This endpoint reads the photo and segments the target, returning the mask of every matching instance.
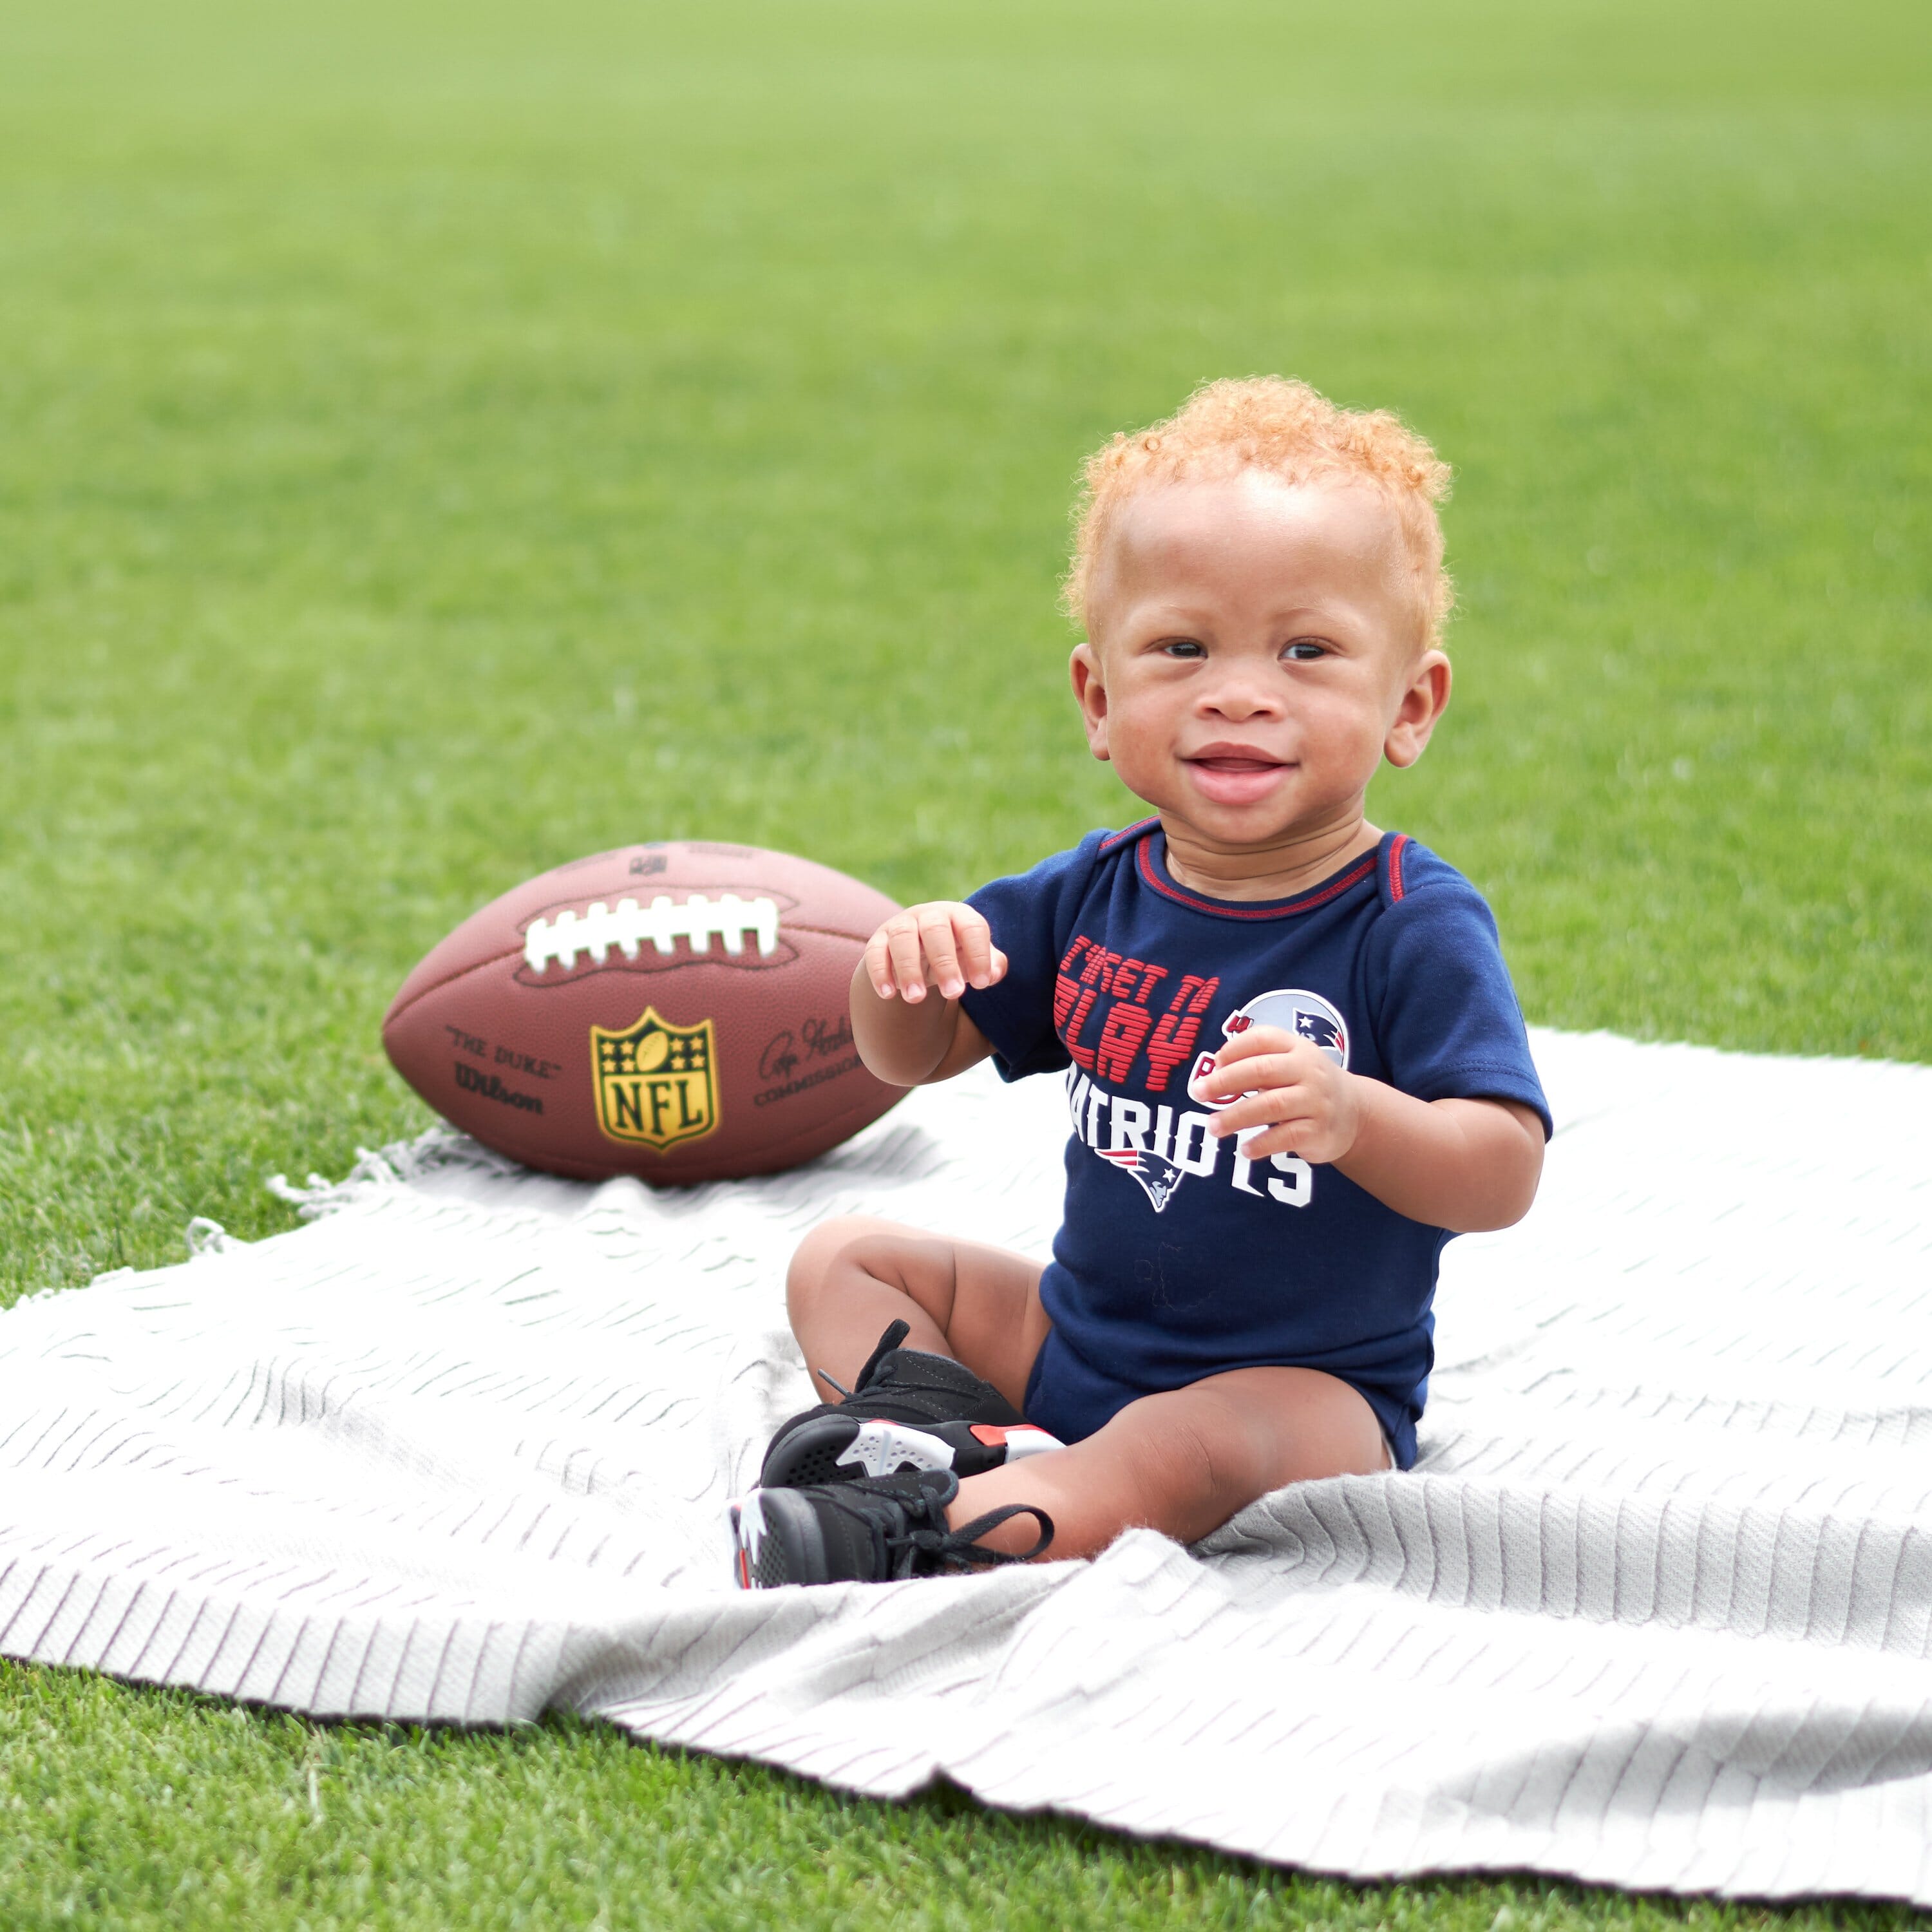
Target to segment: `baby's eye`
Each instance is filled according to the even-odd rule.
[[[1317,659],[1328,654],[1327,647],[1316,640],[1298,640],[1286,646],[1282,656],[1290,661],[1308,662]]]
[[[1205,656],[1204,649],[1197,640],[1182,639],[1166,640],[1161,646],[1163,654],[1175,658],[1196,658]]]

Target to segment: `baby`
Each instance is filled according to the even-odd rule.
[[[799,1247],[788,1285],[792,1326],[814,1376],[844,1398],[794,1416],[772,1440],[757,1488],[731,1509],[740,1581],[746,1587],[912,1576],[987,1562],[1091,1556],[1136,1524],[1190,1542],[1285,1484],[1410,1466],[1432,1358],[1431,1304],[1441,1252],[1452,1234],[1511,1225],[1533,1200],[1551,1122],[1488,907],[1442,858],[1364,818],[1366,789],[1382,760],[1406,767],[1420,757],[1450,695],[1442,632],[1450,598],[1436,508],[1448,475],[1428,445],[1388,413],[1341,410],[1302,384],[1270,379],[1210,383],[1167,422],[1114,441],[1090,460],[1066,599],[1084,633],[1070,668],[1089,746],[1154,812],[956,902],[913,906],[874,934],[851,986],[856,1046],[879,1078],[904,1086],[949,1078],[991,1054],[1005,1079],[1064,1070],[1071,1117],[1064,1214],[1050,1262],[884,1221],[848,1217],[820,1226]]]

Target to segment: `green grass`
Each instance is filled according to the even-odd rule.
[[[1078,747],[1053,598],[1074,466],[1106,432],[1165,412],[1204,376],[1275,369],[1407,412],[1456,464],[1457,702],[1425,763],[1381,790],[1378,814],[1436,844],[1490,892],[1532,1018],[1768,1050],[1932,1058],[1932,655],[1927,648],[1932,526],[1932,46],[1910,4],[1550,0],[932,4],[658,5],[13,0],[0,26],[0,1299],[177,1256],[191,1214],[254,1236],[289,1224],[262,1176],[328,1170],[425,1119],[380,1058],[376,1021],[407,965],[474,904],[559,859],[638,837],[701,833],[804,849],[905,896],[957,891],[1130,810]],[[1530,1883],[1351,1889],[940,1799],[884,1808],[568,1726],[478,1738],[331,1729],[10,1666],[0,1669],[0,1923],[116,1925],[1288,1924],[1490,1928],[1892,1922],[1891,1911],[1731,1912]]]
[[[574,1721],[482,1737],[310,1725],[172,1693],[137,1693],[76,1675],[0,1666],[0,1826],[17,1846],[0,1899],[9,1930],[82,1922],[138,1932],[212,1924],[270,1932],[342,1924],[393,1928],[722,1926],[826,1932],[864,1923],[1018,1932],[1146,1932],[1156,1928],[1289,1928],[1316,1923],[1338,1932],[1563,1932],[1580,1918],[1685,1925],[1692,1932],[1904,1930],[1915,1916],[1900,1906],[1815,1907],[1788,1913],[1691,1901],[1647,1906],[1536,1880],[1361,1888],[1303,1879],[1168,1844],[1117,1840],[1067,1822],[990,1814],[947,1790],[895,1807],[841,1799],[772,1772],[641,1749]]]

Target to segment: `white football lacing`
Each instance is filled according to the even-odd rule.
[[[661,893],[646,907],[628,896],[612,908],[602,900],[592,903],[583,914],[566,909],[553,920],[540,916],[527,929],[524,956],[530,970],[542,974],[553,961],[574,968],[579,952],[588,952],[595,964],[602,964],[614,946],[628,959],[635,959],[642,944],[648,940],[662,957],[672,954],[680,938],[686,941],[694,955],[709,953],[714,935],[721,940],[728,955],[742,952],[747,933],[754,935],[760,955],[769,956],[778,946],[778,909],[775,900],[763,896],[747,900],[728,892],[715,901],[702,893],[691,895],[681,904]]]

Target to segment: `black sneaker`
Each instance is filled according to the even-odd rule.
[[[949,1469],[962,1479],[1028,1455],[1064,1446],[1048,1432],[1028,1424],[998,1390],[952,1358],[902,1348],[909,1325],[898,1320],[890,1325],[843,1402],[819,1405],[791,1418],[774,1433],[758,1478],[762,1488],[793,1488],[884,1477],[902,1472]]]
[[[886,1581],[1027,1561],[1044,1552],[1053,1538],[1053,1524],[1046,1512],[1032,1505],[1015,1504],[994,1510],[955,1530],[947,1528],[944,1510],[958,1493],[958,1478],[939,1469],[800,1488],[758,1489],[728,1506],[739,1585],[746,1590],[852,1580]],[[1019,1556],[980,1548],[977,1540],[990,1529],[1020,1514],[1034,1516],[1041,1531],[1034,1549]]]

